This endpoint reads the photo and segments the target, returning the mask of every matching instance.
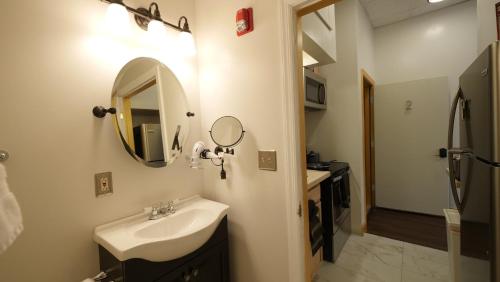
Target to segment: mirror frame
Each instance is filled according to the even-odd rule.
[[[239,119],[233,116],[226,115],[219,118],[213,123],[210,132],[210,136],[213,142],[217,145],[223,148],[229,148],[234,147],[241,143],[244,137],[245,133],[244,127]],[[236,120],[237,120],[241,127],[242,132],[239,138],[234,144],[228,145],[222,145],[215,141],[213,134],[213,130],[216,123],[223,118],[232,118]]]

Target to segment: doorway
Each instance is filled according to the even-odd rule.
[[[296,148],[290,143],[290,151],[298,152],[299,156],[294,156],[297,161],[299,166],[298,170],[300,174],[300,185],[297,189],[298,198],[298,206],[297,213],[300,218],[300,239],[303,257],[301,266],[304,270],[303,275],[303,281],[310,282],[313,278],[313,266],[316,262],[312,255],[312,249],[309,237],[310,229],[308,202],[309,198],[307,180],[306,144],[305,105],[304,72],[302,64],[303,58],[302,17],[315,12],[340,1],[341,0],[326,0],[312,1],[305,0],[301,1],[289,1],[294,3],[286,7],[287,9],[291,6],[293,7],[289,16],[289,22],[293,27],[289,29],[294,31],[289,34],[295,44],[288,46],[287,50],[289,55],[294,54],[288,60],[289,72],[294,74],[293,78],[289,78],[288,86],[294,94],[293,101],[289,101],[290,105],[290,116],[297,118],[294,122],[292,121],[286,125],[290,128],[290,131],[298,137]],[[293,198],[291,203],[294,203]],[[300,149],[295,151],[298,147]]]
[[[374,117],[374,104],[375,82],[373,78],[363,69],[361,71],[362,83],[361,87],[363,100],[363,124],[364,146],[364,162],[365,184],[365,218],[366,220],[371,208],[375,207],[375,148]],[[364,229],[365,233],[367,228],[365,224]]]

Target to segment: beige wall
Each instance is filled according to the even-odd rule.
[[[480,54],[486,47],[497,39],[497,33],[495,9],[495,4],[499,2],[498,0],[477,0],[477,16],[478,38],[477,53]]]
[[[165,51],[146,46],[142,40],[144,33],[134,26],[132,37],[120,39],[104,34],[102,25],[107,5],[97,0],[73,0],[33,1],[11,1],[2,3],[3,15],[0,19],[0,33],[2,37],[0,99],[0,148],[9,150],[12,158],[6,163],[11,189],[19,200],[25,220],[25,231],[10,249],[0,256],[0,282],[49,281],[60,282],[79,281],[98,272],[97,246],[92,241],[93,226],[140,211],[144,207],[160,200],[176,198],[202,192],[202,172],[189,169],[184,160],[177,161],[172,167],[159,169],[146,168],[133,161],[124,150],[115,134],[110,116],[102,120],[92,117],[91,110],[94,105],[110,105],[110,96],[115,76],[127,61],[137,56],[154,56],[160,58],[180,77],[194,111],[199,114],[199,108],[196,63],[179,61],[175,52],[168,55]],[[176,21],[181,14],[187,16],[194,29],[194,1],[178,0],[162,0],[159,4],[166,19]],[[94,172],[112,171],[115,192],[112,196],[96,199],[94,195]],[[185,148],[191,148],[194,141],[200,139],[200,120],[198,115],[191,123],[192,131]],[[127,1],[129,5],[150,4],[145,1]]]
[[[357,32],[357,42],[358,47],[357,52],[358,63],[358,67],[365,70],[374,80],[377,76],[377,72],[375,60],[375,32],[367,15],[365,10],[357,0]]]
[[[370,70],[370,74],[375,77],[374,71],[372,29],[367,19],[363,8],[357,0],[351,1],[342,1],[336,4],[337,62],[320,68],[321,74],[327,78],[328,88],[328,107],[327,111],[306,112],[307,141],[309,148],[320,152],[322,160],[333,160],[345,161],[350,164],[352,172],[350,176],[351,181],[352,227],[355,232],[361,232],[365,220],[364,215],[364,190],[363,151],[362,112],[361,83],[360,70],[364,68]]]
[[[246,131],[244,140],[235,150],[237,155],[230,157],[226,166],[228,179],[224,181],[219,179],[219,169],[205,162],[204,181],[204,196],[229,204],[230,260],[232,281],[245,282],[289,281],[288,274],[288,250],[285,199],[287,187],[284,186],[283,141],[282,86],[280,68],[279,13],[279,1],[224,0],[215,2],[211,0],[196,0],[197,36],[199,49],[200,97],[202,108],[202,132],[208,132],[213,122],[219,117],[225,115],[233,115],[240,119]],[[235,14],[238,9],[250,6],[254,8],[255,31],[243,37],[237,37],[235,33]],[[276,149],[278,157],[278,172],[257,170],[257,149]],[[203,136],[207,144],[214,145],[205,133]]]

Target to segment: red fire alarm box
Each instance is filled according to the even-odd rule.
[[[236,16],[236,20],[237,36],[241,36],[250,32],[253,31],[254,27],[253,20],[253,9],[251,8],[245,8],[238,10]]]

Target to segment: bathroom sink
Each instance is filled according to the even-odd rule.
[[[139,214],[96,227],[94,231],[94,241],[102,246],[121,261],[137,258],[155,262],[167,261],[182,257],[200,248],[212,235],[220,222],[227,213],[229,207],[224,204],[205,199],[195,196],[179,202],[176,206],[177,211],[173,214],[156,220],[149,220],[150,208]]]

